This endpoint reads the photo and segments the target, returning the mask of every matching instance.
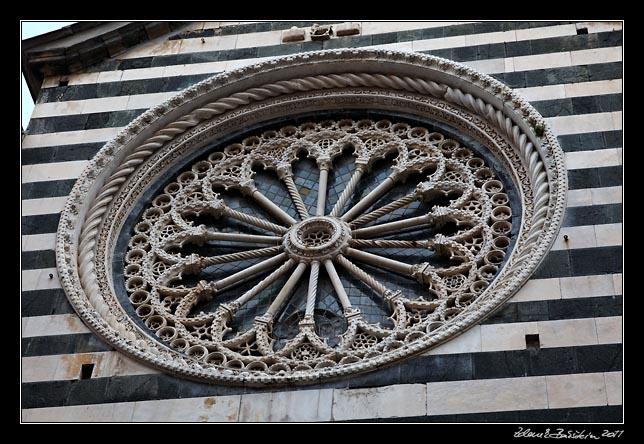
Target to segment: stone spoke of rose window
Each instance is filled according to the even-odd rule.
[[[301,196],[293,179],[293,175],[291,165],[287,165],[278,168],[277,171],[279,179],[284,183],[287,189],[295,207],[301,219],[305,219],[309,217],[309,213],[307,208]]]
[[[424,215],[408,218],[369,227],[352,230],[352,235],[357,238],[366,238],[376,236],[380,236],[400,231],[401,230],[414,227],[419,227],[425,225],[432,224],[434,220],[434,214],[431,212]]]
[[[279,207],[253,186],[249,192],[250,196],[256,200],[261,206],[269,212],[273,217],[289,226],[290,226],[296,223],[296,220],[294,219],[287,213]]]
[[[414,202],[419,199],[418,193],[414,192],[406,195],[357,218],[349,224],[353,227],[364,225],[396,210],[404,207]]]
[[[198,273],[203,269],[210,266],[224,264],[238,261],[242,261],[256,259],[261,257],[274,256],[278,255],[283,249],[280,245],[274,247],[262,248],[227,254],[214,256],[200,256],[194,253],[182,259],[182,261],[174,265],[156,280],[160,283],[165,283],[173,280],[181,273],[186,272],[193,275]]]
[[[287,259],[287,253],[281,253],[276,256],[243,269],[224,278],[210,284],[210,287],[215,291],[221,291],[244,280],[265,272],[275,267]]]
[[[305,320],[308,322],[314,322],[314,313],[317,295],[319,278],[320,268],[320,261],[312,261],[311,266],[308,286],[306,307],[305,314]]]
[[[269,307],[263,315],[257,319],[268,323],[272,322],[275,317],[281,310],[284,305],[293,293],[307,267],[306,262],[300,262]]]
[[[287,232],[287,228],[272,223],[254,216],[245,214],[231,208],[225,207],[223,214],[239,221],[247,223],[266,230],[271,231],[278,234],[283,234]]]
[[[282,238],[278,236],[258,235],[254,235],[242,233],[226,233],[211,231],[207,231],[205,236],[207,240],[214,240],[230,242],[240,242],[258,244],[279,244]]]
[[[416,201],[420,200],[426,202],[430,201],[434,194],[430,191],[434,191],[435,185],[433,181],[429,180],[419,183],[414,190],[406,195],[373,210],[356,218],[350,222],[350,226],[355,227],[361,226],[378,219],[383,216],[401,208],[405,207]]]
[[[387,294],[392,292],[383,284],[365,271],[354,264],[342,255],[338,255],[336,259],[338,263],[348,270],[352,274],[357,277],[363,282],[373,289],[381,296],[385,297]]]
[[[247,214],[229,207],[219,193],[214,192],[211,184],[195,187],[192,192],[185,192],[182,198],[183,204],[177,207],[178,213],[182,215],[188,213],[206,213],[211,215],[217,219],[226,216],[247,224],[278,234],[283,234],[288,230],[286,227],[278,225],[255,216]]]
[[[360,199],[358,203],[341,216],[341,220],[348,222],[367,209],[376,201],[391,189],[395,185],[397,178],[397,173],[392,173],[383,180],[377,187],[372,190],[365,196]],[[352,188],[350,195],[352,194],[353,190]]]
[[[250,250],[237,253],[232,253],[223,255],[204,257],[199,260],[203,267],[238,261],[253,259],[261,257],[277,255],[283,249],[280,245],[275,247],[272,247]]]
[[[169,287],[168,284],[176,280],[181,274],[186,273],[191,275],[195,275],[205,268],[211,266],[272,256],[274,261],[276,257],[284,258],[280,253],[284,247],[277,246],[221,255],[203,257],[196,254],[189,255],[182,261],[174,265],[160,276],[157,280],[157,288],[166,295],[183,296],[193,290],[185,287]],[[223,288],[220,283],[218,290]],[[207,288],[211,288],[209,283]],[[250,267],[243,270],[247,271]],[[274,265],[271,262],[270,266]]]
[[[227,311],[233,314],[240,308],[285,274],[296,264],[296,261],[292,259],[288,259],[279,267],[238,298],[231,302],[222,304],[222,307],[225,307]]]
[[[354,318],[356,310],[352,306],[352,305],[335,267],[331,259],[327,259],[324,261],[324,265],[332,285],[343,309],[346,318]]]
[[[350,246],[358,248],[389,248],[394,249],[415,248],[424,249],[428,248],[432,243],[427,240],[407,240],[385,239],[352,239],[348,242]]]
[[[353,193],[356,187],[363,175],[368,170],[368,162],[362,159],[356,159],[355,164],[356,165],[354,173],[336,202],[330,213],[330,216],[335,217],[339,216],[342,210]]]
[[[224,278],[210,283],[204,280],[201,281],[185,295],[177,308],[176,312],[177,316],[185,317],[191,308],[200,301],[211,300],[214,295],[240,282],[264,273],[273,268],[287,259],[287,256],[284,252],[276,256],[243,269]]]
[[[395,272],[405,276],[412,276],[415,264],[408,264],[371,253],[361,251],[350,247],[346,249],[346,255],[360,261],[376,267],[382,269]]]
[[[317,199],[316,216],[320,216],[324,215],[326,203],[327,196],[328,178],[329,172],[331,165],[330,159],[317,159],[317,164],[319,171],[318,194]]]

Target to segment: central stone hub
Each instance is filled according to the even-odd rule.
[[[351,231],[348,224],[335,217],[323,216],[316,216],[297,223],[292,226],[284,239],[284,245],[286,250],[293,256],[301,260],[311,261],[316,260],[320,261],[333,258],[346,246],[351,236]]]

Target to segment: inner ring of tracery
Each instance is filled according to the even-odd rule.
[[[342,120],[287,126],[245,138],[191,165],[158,193],[133,231],[125,261],[125,286],[137,314],[162,342],[198,360],[203,365],[279,373],[344,364],[403,346],[405,342],[435,330],[473,304],[498,273],[511,242],[512,212],[502,181],[477,153],[440,133],[397,121]],[[370,302],[368,306],[354,299],[357,287]],[[385,315],[378,323],[374,311]],[[261,179],[274,175],[273,182]]]

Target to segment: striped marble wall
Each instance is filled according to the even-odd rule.
[[[76,75],[46,77],[22,146],[22,421],[342,421],[513,422],[622,422],[622,216],[622,143],[622,31],[620,22],[361,22],[361,35],[336,38],[322,42],[280,43],[282,32],[292,26],[309,26],[313,22],[193,22],[169,36],[158,37]],[[180,90],[214,74],[278,56],[319,49],[348,47],[377,47],[431,54],[456,60],[491,75],[518,91],[541,112],[555,131],[566,156],[570,188],[564,226],[550,254],[526,286],[499,312],[459,337],[415,359],[370,374],[315,386],[285,387],[272,390],[208,385],[175,378],[140,364],[114,351],[91,333],[75,315],[57,279],[54,249],[57,224],[65,199],[83,168],[100,147],[135,117]],[[526,346],[528,334],[539,334],[540,349]]]

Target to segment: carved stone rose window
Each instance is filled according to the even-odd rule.
[[[309,53],[271,61],[212,77],[143,114],[101,150],[74,187],[60,222],[57,249],[59,275],[70,301],[88,326],[120,350],[164,370],[197,379],[238,384],[312,382],[373,370],[417,354],[457,336],[498,308],[526,282],[548,250],[562,220],[567,185],[562,153],[554,137],[537,111],[497,81],[451,61],[422,55],[371,50]]]

